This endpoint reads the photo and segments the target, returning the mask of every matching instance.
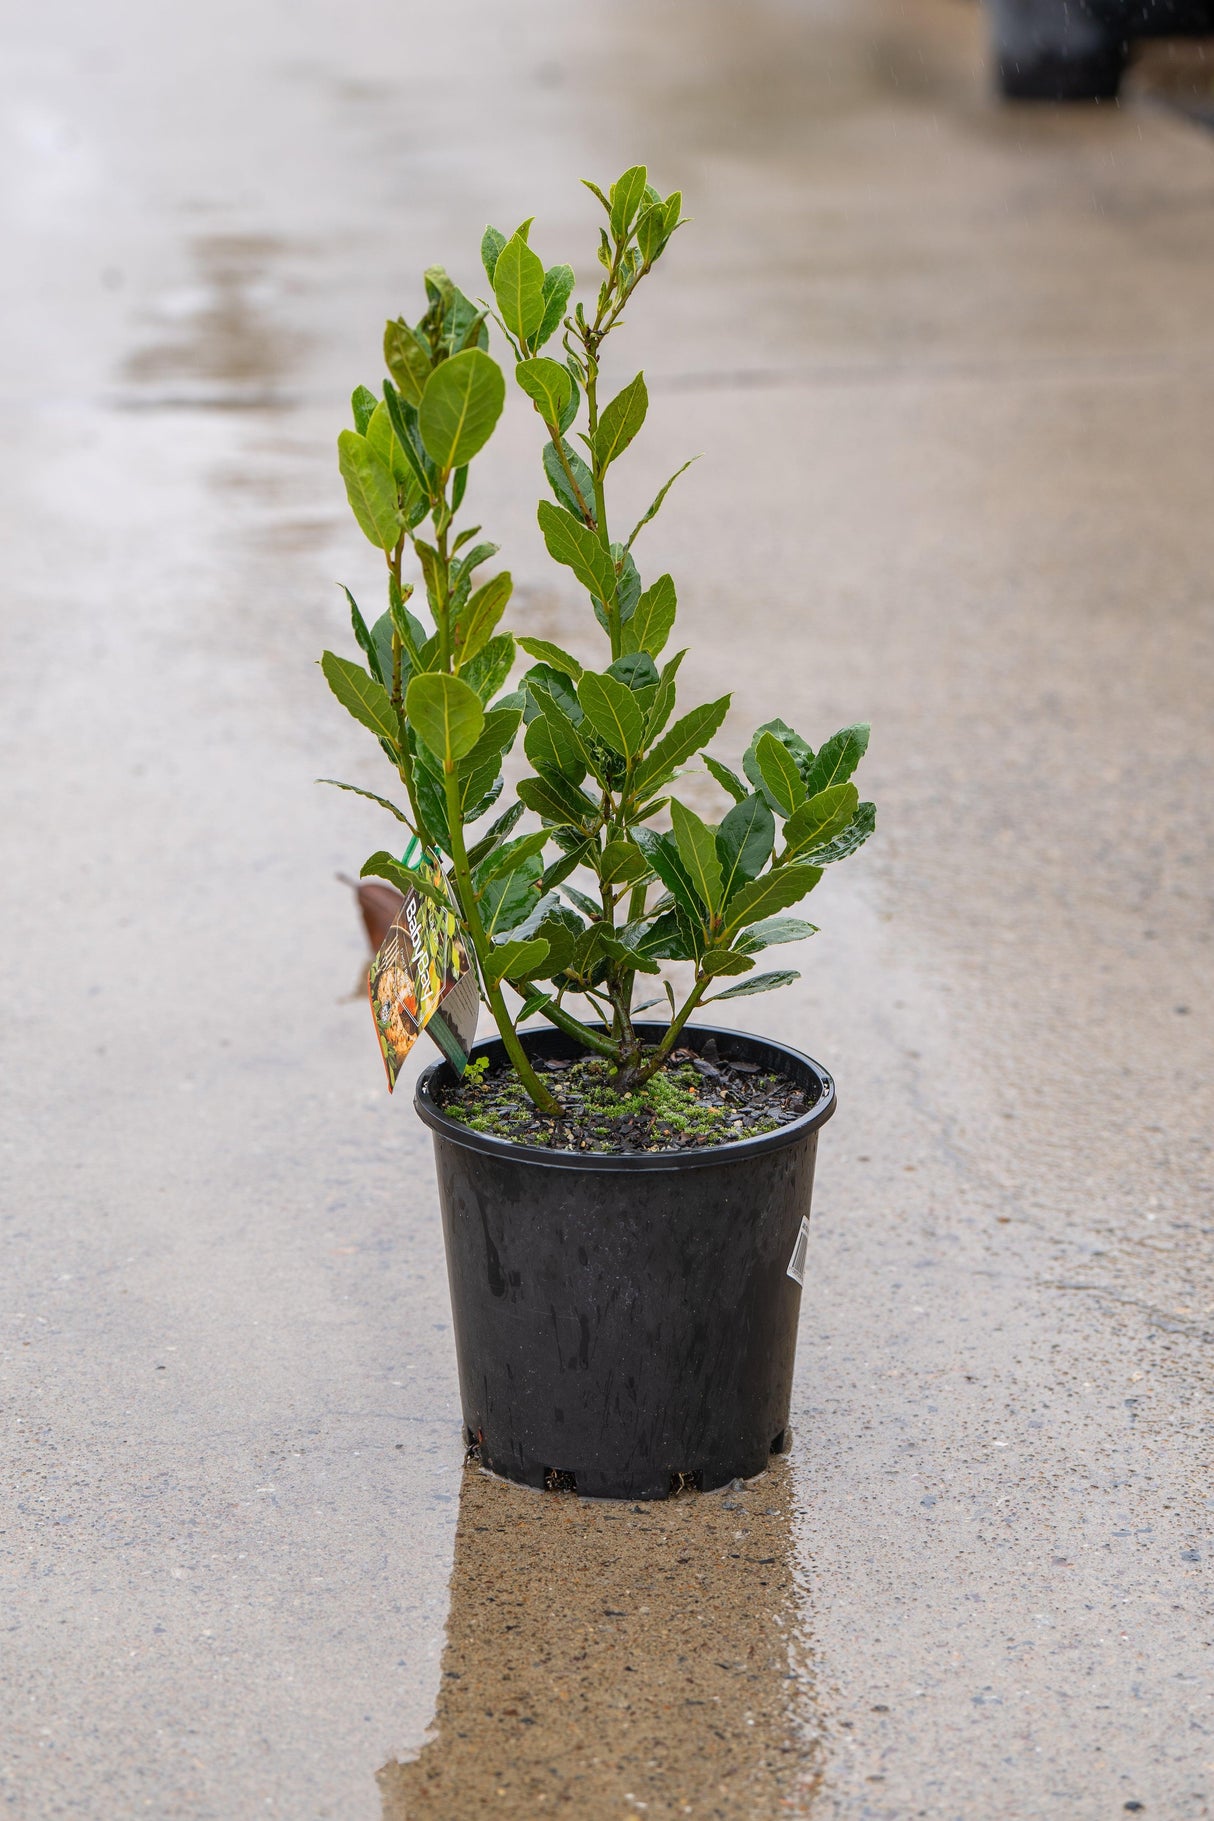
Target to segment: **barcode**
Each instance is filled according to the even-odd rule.
[[[787,1269],[787,1275],[803,1288],[809,1238],[809,1217],[803,1217]]]

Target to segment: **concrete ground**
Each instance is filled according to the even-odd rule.
[[[1211,1188],[1210,862],[1214,383],[1214,141],[1140,94],[1114,110],[999,110],[987,97],[977,9],[954,0],[615,1],[610,7],[257,4],[52,1],[6,21],[2,119],[3,827],[3,1448],[0,1790],[14,1817],[370,1818],[638,1814],[902,1821],[1214,1814],[1209,1353],[1214,1331]],[[743,1491],[633,1512],[466,1477],[429,1146],[402,1090],[389,1101],[356,980],[362,953],[348,895],[332,881],[382,841],[376,811],[312,785],[318,774],[378,779],[366,741],[327,698],[313,658],[345,633],[337,577],[371,594],[375,559],[348,518],[332,452],[352,384],[376,381],[382,317],[419,306],[418,268],[440,258],[470,287],[481,225],[536,214],[541,251],[586,263],[595,214],[576,177],[609,178],[640,155],[693,215],[620,341],[651,378],[651,427],[628,464],[638,502],[686,453],[705,452],[651,532],[645,566],[679,576],[687,700],[734,686],[722,757],[775,712],[815,735],[867,716],[880,838],[821,889],[801,985],[737,1013],[822,1057],[839,1081],[840,1112],[823,1137],[788,1460]],[[531,631],[595,650],[574,598],[540,561],[532,422],[512,406],[478,484]]]

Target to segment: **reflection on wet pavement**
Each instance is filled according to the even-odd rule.
[[[644,1506],[528,1491],[467,1466],[461,1494],[441,1684],[432,1736],[412,1764],[388,1763],[380,1773],[384,1821],[413,1821],[418,1815],[460,1821],[482,1813],[681,1816],[745,1818],[803,1811],[816,1783],[809,1658],[798,1605],[799,1567],[794,1556],[794,1485],[786,1458],[774,1457],[771,1469],[753,1481],[710,1495],[689,1493]]]

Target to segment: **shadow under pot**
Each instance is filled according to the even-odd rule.
[[[533,1487],[574,1488],[581,1496],[654,1499],[691,1484],[705,1490],[756,1474],[785,1447],[818,1129],[835,1112],[834,1084],[819,1064],[790,1048],[762,1038],[700,1026],[683,1031],[682,1044],[698,1051],[712,1038],[721,1060],[753,1063],[798,1083],[809,1108],[776,1131],[713,1148],[620,1155],[553,1151],[471,1131],[443,1113],[438,1100],[454,1083],[448,1063],[436,1063],[419,1078],[414,1105],[433,1132],[465,1429],[485,1468]],[[544,1030],[522,1035],[533,1060],[572,1059],[583,1052],[563,1032]],[[475,1047],[496,1069],[505,1057],[497,1038]],[[637,1025],[645,1041],[659,1041],[665,1026]]]

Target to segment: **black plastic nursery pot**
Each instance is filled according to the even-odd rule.
[[[582,1496],[653,1499],[691,1483],[705,1490],[757,1474],[786,1443],[803,1263],[819,1129],[836,1109],[834,1084],[818,1062],[771,1040],[700,1026],[684,1029],[682,1043],[698,1051],[712,1038],[723,1060],[753,1062],[799,1083],[810,1107],[777,1131],[713,1148],[623,1155],[551,1151],[471,1131],[443,1113],[436,1097],[453,1082],[446,1061],[426,1069],[416,1086],[415,1109],[433,1131],[466,1436],[491,1472],[536,1487],[573,1486]],[[553,1028],[523,1035],[527,1053],[537,1061],[581,1055],[574,1041]],[[496,1068],[505,1053],[498,1038],[475,1046]],[[665,1027],[640,1024],[640,1035],[656,1043]]]

